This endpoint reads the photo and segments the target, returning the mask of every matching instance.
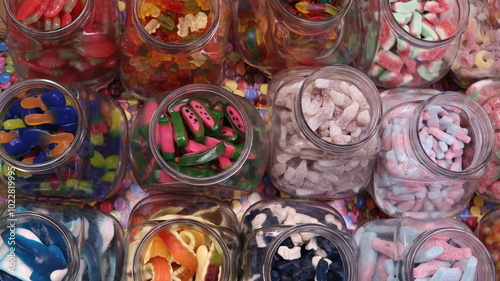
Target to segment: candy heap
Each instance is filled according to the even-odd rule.
[[[381,26],[378,41],[378,49],[367,73],[376,80],[376,84],[383,87],[396,87],[400,86],[413,87],[428,84],[435,81],[445,74],[441,69],[447,69],[447,61],[446,56],[450,47],[448,45],[440,46],[419,47],[411,44],[394,33],[387,20],[382,17],[380,21]],[[452,11],[451,3],[447,1],[402,1],[398,0],[390,3],[392,15],[402,29],[401,32],[423,41],[444,41],[456,35],[456,23],[448,16]]]
[[[360,146],[360,150],[350,154],[352,158],[342,155],[325,155],[322,148],[316,147],[309,141],[303,137],[292,121],[295,98],[296,93],[302,84],[295,83],[280,89],[276,96],[275,105],[276,118],[272,125],[280,127],[275,146],[280,148],[275,149],[271,159],[272,163],[270,175],[283,192],[300,196],[320,196],[356,192],[360,191],[364,186],[367,180],[363,175],[370,174],[375,159],[370,157],[376,155],[378,142],[375,137]],[[342,146],[357,144],[366,139],[370,132],[371,128],[372,111],[365,95],[357,86],[344,81],[325,79],[321,78],[308,85],[303,92],[301,101],[303,114],[308,126],[320,139],[332,144]],[[361,155],[358,159],[354,155]]]

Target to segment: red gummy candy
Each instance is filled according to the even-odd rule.
[[[50,0],[50,1],[46,10],[45,11],[44,15],[49,18],[50,18],[54,17],[60,13],[63,8],[65,3],[66,3],[66,0]]]
[[[45,52],[42,56],[36,59],[36,63],[40,66],[51,70],[61,67],[67,63],[67,61],[59,58],[59,56],[54,52]]]
[[[102,42],[88,43],[84,45],[76,48],[78,53],[82,56],[85,56],[99,58],[106,58],[113,55],[116,51],[116,46],[113,42],[107,41]]]
[[[31,15],[40,4],[42,0],[26,0],[21,3],[21,4],[18,9],[16,14],[18,21],[22,21]]]

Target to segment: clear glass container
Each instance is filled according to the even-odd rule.
[[[29,79],[40,78],[52,80],[59,83],[80,82],[86,87],[98,89],[102,87],[113,80],[118,73],[119,67],[119,44],[120,30],[118,22],[118,8],[115,0],[84,0],[60,1],[52,3],[48,1],[5,0],[7,33],[5,39],[10,54],[13,60],[17,76],[21,79]]]
[[[380,209],[390,216],[396,217],[407,216],[425,219],[434,218],[451,217],[458,214],[467,207],[481,178],[484,174],[493,149],[494,139],[493,127],[485,110],[477,102],[463,94],[452,92],[442,92],[426,89],[393,89],[381,92],[384,114],[379,134],[382,139],[382,144],[374,174],[374,183],[371,193]]]
[[[122,55],[121,57],[120,76],[125,88],[138,99],[145,100],[154,95],[168,90],[172,90],[191,83],[207,83],[217,85],[221,83],[223,78],[223,65],[228,53],[228,36],[231,18],[229,0],[187,1],[176,1],[162,7],[160,1],[132,0],[126,0],[128,11],[126,15],[123,34],[121,38]]]
[[[452,76],[455,83],[463,88],[467,88],[473,83],[480,80],[491,78],[491,79],[500,78],[500,24],[498,20],[500,17],[500,10],[498,1],[492,0],[471,0],[469,6],[469,18],[465,29],[462,34],[457,55],[451,69]]]
[[[469,4],[467,0],[449,0],[433,2],[425,5],[415,0],[409,1],[366,0],[361,2],[362,35],[365,39],[359,55],[354,65],[369,76],[377,86],[384,88],[404,87],[413,88],[425,87],[439,80],[450,70],[458,50],[460,42],[460,37],[466,26],[469,10]]]
[[[490,202],[496,203],[500,203],[500,182],[499,184],[500,174],[497,172],[500,165],[500,110],[497,104],[500,102],[500,81],[488,79],[484,79],[474,83],[467,89],[466,94],[481,104],[493,123],[495,134],[494,139],[495,141],[493,153],[491,158],[487,165],[485,174],[477,186],[476,193],[484,199]]]
[[[285,69],[303,66],[318,67],[335,64],[349,64],[358,53],[361,39],[361,35],[358,31],[360,26],[359,9],[358,1],[345,0],[339,1],[299,1],[294,5],[285,1],[273,0],[237,0],[232,4],[235,46],[243,59],[248,64],[271,76]]]
[[[348,197],[360,192],[367,186],[372,176],[373,167],[380,147],[380,139],[378,135],[382,113],[382,107],[378,90],[366,75],[351,67],[339,65],[311,69],[295,69],[282,72],[273,77],[270,82],[265,120],[270,131],[270,157],[269,174],[274,185],[281,191],[295,197],[317,199]]]
[[[367,281],[374,280],[399,280],[403,281],[424,280],[494,280],[495,272],[494,266],[491,258],[482,244],[473,234],[471,230],[461,221],[449,218],[426,220],[410,218],[400,218],[396,219],[382,219],[370,220],[359,226],[353,235],[358,247],[358,280]]]
[[[177,193],[193,193],[225,198],[237,198],[246,196],[254,190],[263,177],[268,161],[269,141],[263,120],[256,108],[249,101],[218,86],[207,84],[190,84],[171,92],[167,92],[151,97],[139,111],[131,129],[130,155],[131,167],[138,183],[147,190],[159,190]]]
[[[104,212],[79,208],[72,205],[45,205],[18,201],[14,201],[3,207],[1,211],[0,252],[0,280],[33,280],[120,281],[124,263],[124,251],[123,244],[124,234],[121,226],[115,218]]]
[[[241,222],[242,246],[239,281],[282,280],[337,280],[352,281],[357,280],[356,244],[349,233],[342,217],[333,207],[319,201],[310,201],[299,199],[274,198],[261,200],[249,207],[244,214]]]
[[[122,280],[144,281],[149,280],[213,280],[228,281],[237,280],[237,268],[240,249],[240,244],[238,234],[238,220],[231,208],[225,203],[213,198],[198,196],[163,194],[157,194],[145,198],[136,204],[130,215],[128,226],[128,231],[125,237],[127,253],[127,258]]]
[[[128,138],[128,124],[123,109],[113,98],[87,89],[77,83],[63,85],[53,81],[42,79],[26,79],[11,86],[0,95],[0,162],[0,193],[7,195],[9,190],[15,188],[17,197],[28,197],[34,200],[67,201],[87,201],[102,200],[114,194],[121,183],[127,168],[126,142]]]
[[[494,263],[496,276],[494,280],[500,280],[500,208],[495,208],[482,217],[475,231],[475,235],[481,240],[488,251]]]

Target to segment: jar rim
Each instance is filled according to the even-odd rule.
[[[84,25],[90,18],[93,11],[94,4],[94,0],[86,0],[84,7],[82,11],[72,22],[67,25],[54,30],[47,31],[31,28],[19,21],[17,17],[12,9],[11,5],[15,0],[5,0],[5,9],[8,16],[12,21],[13,24],[24,34],[37,40],[58,40],[64,37],[77,32],[84,27]],[[103,0],[96,0],[99,1]]]
[[[341,9],[336,14],[331,17],[321,20],[310,20],[302,18],[291,13],[283,6],[279,0],[267,0],[270,5],[277,14],[286,20],[287,24],[294,28],[299,29],[304,28],[309,30],[313,30],[321,32],[324,28],[330,28],[335,25],[340,24],[347,12],[350,8],[352,4],[353,0],[345,0]],[[338,37],[341,38],[341,36]]]
[[[184,183],[191,184],[198,186],[210,186],[224,181],[239,171],[246,161],[250,154],[253,142],[254,135],[252,129],[246,130],[245,143],[238,158],[231,167],[221,172],[209,177],[194,177],[180,172],[172,168],[162,156],[156,144],[156,137],[155,133],[157,129],[158,121],[164,110],[173,102],[187,95],[195,95],[201,93],[214,95],[226,101],[236,108],[243,120],[245,127],[250,128],[252,124],[249,116],[244,107],[241,100],[227,90],[221,87],[209,84],[200,83],[196,83],[183,86],[168,93],[158,106],[153,115],[150,122],[150,129],[148,133],[150,148],[155,159],[159,166],[171,176]]]
[[[67,149],[60,155],[50,160],[35,164],[24,163],[13,158],[5,149],[2,144],[0,147],[0,158],[10,165],[21,171],[30,173],[43,172],[49,171],[65,163],[76,153],[80,150],[88,131],[88,126],[84,110],[77,97],[69,87],[51,80],[43,79],[27,79],[14,84],[4,91],[0,97],[0,111],[5,114],[7,106],[11,105],[10,101],[19,95],[31,90],[43,89],[56,90],[60,91],[65,97],[70,99],[77,115],[77,128],[74,139]],[[3,121],[3,113],[0,117]],[[30,96],[29,94],[25,96]]]
[[[79,250],[74,242],[74,238],[70,231],[60,222],[48,216],[38,213],[31,211],[22,211],[14,214],[14,217],[6,216],[0,219],[0,225],[1,229],[5,229],[9,230],[8,225],[13,222],[8,221],[15,218],[15,222],[16,228],[26,222],[40,221],[49,225],[55,229],[59,233],[63,239],[67,247],[68,259],[68,271],[66,276],[68,281],[78,281],[78,273],[80,269],[80,255]]]
[[[139,16],[140,6],[144,0],[133,0],[133,3],[135,3],[135,7],[132,11],[132,20],[139,35],[141,39],[150,45],[160,50],[174,54],[187,51],[194,50],[201,47],[205,45],[215,36],[218,29],[220,18],[219,0],[212,1],[213,6],[210,11],[213,16],[211,24],[208,30],[198,38],[192,41],[182,44],[172,44],[160,41],[152,36],[144,27]]]
[[[297,92],[296,99],[292,112],[294,120],[307,140],[311,141],[315,145],[325,150],[325,152],[331,151],[335,153],[338,152],[353,152],[359,149],[374,138],[378,136],[378,132],[381,125],[382,113],[382,104],[379,92],[374,83],[362,72],[352,67],[344,65],[332,65],[319,68],[310,73],[302,82]],[[321,139],[318,134],[311,130],[305,119],[302,106],[302,96],[308,86],[312,84],[316,78],[322,77],[324,73],[334,73],[336,76],[328,79],[341,82],[347,82],[354,85],[362,85],[370,92],[365,92],[360,90],[370,103],[371,119],[367,127],[368,131],[363,138],[356,142],[340,145]],[[339,78],[339,74],[344,77]]]
[[[231,260],[229,254],[229,250],[224,241],[217,232],[198,221],[189,219],[175,219],[162,222],[157,221],[145,222],[146,223],[159,223],[150,229],[144,237],[142,237],[133,256],[132,275],[135,281],[142,281],[140,273],[141,272],[140,267],[143,264],[141,260],[141,254],[147,250],[147,247],[154,237],[156,237],[160,231],[172,229],[188,229],[201,232],[213,242],[217,250],[220,254],[222,260],[221,265],[222,271],[220,280],[229,280],[231,268],[228,264]]]
[[[436,48],[443,47],[460,37],[462,33],[465,29],[468,21],[469,9],[469,5],[468,1],[464,0],[455,0],[457,4],[458,12],[458,19],[454,34],[446,39],[434,41],[430,41],[418,38],[413,36],[408,32],[401,27],[392,14],[390,3],[391,5],[391,1],[387,0],[375,0],[381,2],[381,12],[384,16],[379,19],[380,21],[385,20],[391,30],[399,36],[403,40],[411,44],[416,47],[425,48]]]
[[[469,97],[457,92],[448,91],[430,97],[417,105],[413,114],[410,119],[408,128],[409,132],[408,136],[412,145],[413,149],[409,151],[426,170],[437,173],[451,179],[455,179],[459,177],[475,176],[480,178],[479,174],[488,162],[493,152],[494,146],[494,129],[490,118],[481,105],[476,102]],[[459,171],[454,171],[440,166],[427,155],[418,135],[420,120],[423,112],[427,107],[433,105],[445,105],[459,108],[462,112],[468,116],[467,120],[471,123],[470,127],[476,130],[473,134],[480,137],[481,143],[474,145],[482,149],[480,154],[475,153],[473,159],[469,166]],[[475,114],[480,116],[472,118]],[[478,141],[477,137],[474,141]]]
[[[344,266],[344,277],[346,281],[356,281],[358,277],[357,274],[357,264],[355,243],[353,238],[346,233],[329,228],[323,225],[311,223],[297,225],[286,229],[279,233],[275,240],[270,243],[265,251],[263,259],[263,263],[261,275],[263,281],[271,281],[271,269],[270,265],[272,264],[273,258],[277,253],[278,249],[285,240],[292,235],[303,232],[313,232],[319,236],[326,238],[336,246],[343,264],[348,266]]]

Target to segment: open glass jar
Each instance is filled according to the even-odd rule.
[[[83,209],[70,205],[46,205],[17,201],[2,208],[0,223],[1,228],[0,235],[0,280],[54,280],[97,281],[120,281],[124,263],[123,229],[115,218],[106,213],[93,210]]]
[[[61,83],[78,82],[89,88],[101,88],[113,80],[118,73],[119,61],[119,39],[120,31],[117,19],[118,15],[117,5],[114,0],[87,0],[59,1],[55,5],[47,1],[29,1],[5,0],[7,32],[5,40],[14,63],[17,76],[22,79],[45,78]]]
[[[422,220],[410,218],[399,218],[397,219],[382,219],[370,220],[358,227],[354,234],[354,238],[358,246],[358,280],[368,281],[383,280],[399,280],[403,281],[424,280],[470,280],[474,281],[487,280],[494,280],[495,270],[492,260],[482,243],[472,233],[468,226],[458,220],[449,218],[445,219]]]
[[[165,194],[157,194],[143,199],[134,207],[129,218],[128,231],[126,237],[127,259],[122,281],[135,281],[158,280],[154,278],[166,278],[166,280],[213,280],[228,281],[237,280],[237,267],[239,254],[238,221],[233,211],[224,203],[216,199],[207,197]]]
[[[347,228],[341,215],[333,207],[318,201],[295,199],[274,198],[260,201],[249,207],[244,214],[241,224],[241,232],[243,241],[240,268],[240,281],[283,280],[338,280],[353,281],[357,280],[356,245],[351,235],[347,233]]]
[[[161,1],[127,0],[127,12],[123,34],[121,38],[121,57],[120,76],[125,88],[138,99],[145,100],[154,95],[168,90],[172,90],[191,83],[207,83],[218,85],[223,80],[223,66],[228,52],[227,48],[230,22],[230,9],[228,0],[189,1],[176,1],[171,5],[163,5]]]
[[[404,87],[413,88],[425,87],[441,79],[450,69],[455,59],[460,42],[460,37],[466,25],[469,11],[469,2],[465,0],[447,0],[425,4],[414,0],[410,1],[364,0],[361,4],[361,9],[363,45],[355,63],[356,67],[368,75],[377,86],[384,88]]]
[[[358,53],[361,37],[358,31],[360,24],[358,1],[345,0],[339,1],[301,1],[297,4],[293,1],[265,0],[237,0],[232,3],[235,45],[245,62],[271,76],[282,70],[295,67],[305,66],[318,67],[336,64],[349,64]]]
[[[132,126],[130,149],[130,158],[132,170],[139,184],[146,189],[154,189],[177,193],[193,193],[228,198],[236,198],[245,196],[253,191],[264,176],[269,148],[268,137],[262,118],[256,108],[249,101],[215,85],[205,84],[190,84],[169,92],[151,97],[140,110]]]
[[[266,112],[266,119],[270,132],[270,177],[276,187],[281,191],[295,197],[317,199],[348,197],[362,191],[370,181],[377,154],[380,148],[380,140],[378,133],[382,111],[379,93],[374,84],[362,73],[352,67],[337,65],[324,67],[317,69],[297,69],[287,70],[274,76],[269,83],[268,104]]]
[[[455,92],[443,92],[427,89],[392,89],[381,93],[384,112],[380,133],[382,144],[374,174],[374,185],[370,191],[380,209],[390,216],[396,217],[407,216],[426,219],[430,218],[451,217],[459,213],[466,208],[481,178],[484,174],[493,149],[494,139],[494,129],[486,112],[477,102],[463,94]]]
[[[0,120],[2,125],[0,133],[0,162],[1,168],[0,181],[1,185],[0,192],[5,195],[15,188],[17,197],[28,197],[34,200],[46,200],[87,201],[102,200],[112,195],[120,185],[126,170],[126,141],[128,137],[128,125],[123,109],[114,99],[87,89],[76,83],[64,85],[46,79],[28,79],[14,84],[4,91],[0,97]]]

